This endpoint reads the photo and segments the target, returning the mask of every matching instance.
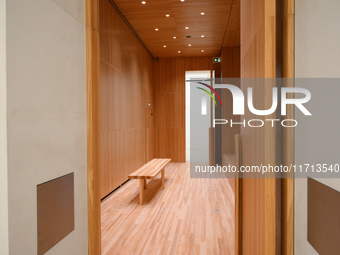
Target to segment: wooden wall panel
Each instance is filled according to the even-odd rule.
[[[147,120],[146,137],[146,149],[147,147],[146,156],[146,160],[147,162],[151,160],[155,157],[155,148],[156,150],[155,144],[156,142],[154,137],[156,136],[155,121],[155,117],[153,109],[146,109]]]
[[[211,70],[212,66],[212,57],[198,57],[194,58],[185,58],[185,71],[192,71],[207,70]]]
[[[222,62],[222,78],[240,78],[240,47],[223,47],[221,52]],[[223,141],[222,148],[223,154],[234,154],[235,140],[235,135],[240,133],[240,126],[236,124],[233,128],[228,125],[223,125],[222,130],[222,136]],[[228,120],[233,119],[234,122],[239,122],[241,117],[233,115],[233,99],[230,91],[224,89],[222,92],[222,103],[223,101],[222,110],[222,118]],[[235,184],[231,184],[232,186]]]
[[[154,110],[155,114],[155,134],[157,134],[155,151],[154,152],[156,157],[171,157],[173,162],[185,162],[185,71],[211,70],[212,64],[212,57],[204,57],[186,58],[182,57],[180,58],[161,58],[155,62],[154,70],[155,80],[155,106]],[[224,68],[225,77],[240,77],[240,49],[236,47],[222,49],[222,54],[223,60],[226,64]],[[235,133],[239,133],[238,129]],[[232,143],[234,145],[234,137]]]
[[[223,47],[234,47],[238,45],[239,45],[240,39],[240,0],[233,0],[233,2],[225,33],[223,41]]]
[[[222,78],[240,78],[240,47],[223,47],[221,51],[222,63]],[[222,146],[222,151],[223,155],[222,159],[230,157],[230,154],[235,154],[235,135],[240,134],[240,126],[237,125],[231,128],[229,125],[222,125],[222,137],[223,141]],[[240,122],[240,116],[233,116],[233,99],[230,91],[224,89],[221,96],[223,104],[222,109],[222,118],[229,120],[231,119],[235,122]],[[229,178],[228,180],[235,194],[235,188],[236,184],[234,178]],[[222,160],[222,165],[229,164],[229,162],[225,160]]]
[[[203,57],[189,58],[181,57],[179,58],[161,58],[155,62],[154,71],[155,69],[155,91],[154,95],[155,105],[155,134],[157,135],[155,148],[154,152],[156,157],[168,157],[172,159],[172,162],[185,162],[185,72],[188,71],[211,70],[212,57]]]
[[[241,0],[241,78],[276,78],[276,58],[276,22],[275,24],[276,12],[275,0],[261,0],[257,1],[247,0]],[[279,248],[277,241],[279,227],[277,223],[277,208],[278,204],[276,196],[278,185],[275,179],[268,178],[266,179],[242,179],[242,254],[276,254]],[[242,156],[243,160],[242,164],[248,166],[264,164],[276,165],[275,148],[275,128],[265,128],[258,129],[241,127],[242,141]],[[261,109],[269,109],[271,105],[271,86],[261,89],[254,90],[254,104]],[[241,120],[254,118],[254,116],[247,111]],[[241,87],[245,94],[247,87],[242,83]],[[265,116],[270,119],[275,116]]]
[[[240,78],[240,47],[223,47],[221,51],[222,63],[222,77],[225,78]]]
[[[135,170],[145,164],[147,159],[153,158],[154,144],[155,133],[152,126],[148,127],[150,123],[148,120],[148,110],[152,111],[154,101],[153,90],[153,60],[140,43],[113,7],[108,0],[100,0],[99,13],[100,18],[99,23],[100,58],[100,135],[100,175],[101,177],[100,188],[101,199],[128,179],[128,175]],[[148,106],[148,102],[151,102],[151,107]],[[151,148],[150,151],[147,146]]]

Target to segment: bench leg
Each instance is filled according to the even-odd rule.
[[[147,189],[147,181],[148,180],[144,179],[144,189]]]
[[[163,168],[161,171],[162,185],[162,189],[165,189],[165,173]]]
[[[139,191],[140,189],[140,205],[143,205],[144,191],[144,179],[139,179],[140,186]]]

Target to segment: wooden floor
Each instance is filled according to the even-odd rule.
[[[102,254],[116,255],[139,254],[172,254],[234,254],[234,196],[227,179],[190,179],[189,164],[185,163],[170,163],[165,170],[165,190],[161,190],[161,181],[160,177],[153,180],[148,180],[147,190],[145,190],[144,205],[139,205],[139,198],[138,181],[132,179],[102,202]]]

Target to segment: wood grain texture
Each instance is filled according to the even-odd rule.
[[[161,171],[163,169],[171,162],[171,159],[161,159],[157,158],[150,161],[140,168],[132,173],[127,177],[130,179],[154,179]]]
[[[165,172],[164,167],[161,171],[162,186],[163,191],[165,188]]]
[[[235,196],[235,254],[237,255],[241,255],[242,253],[242,199],[242,180],[240,175],[237,171],[235,178],[235,186],[234,190]],[[242,165],[242,154],[241,135],[235,135],[235,163],[236,169],[240,169]]]
[[[155,123],[154,110],[152,109],[146,109],[147,119],[146,138],[146,162],[147,162],[153,159],[155,155],[156,145],[156,139],[155,141],[156,134]]]
[[[222,141],[223,139],[222,148],[223,156],[222,161],[222,165],[227,165],[233,162],[238,168],[240,165],[240,137],[239,135],[241,131],[240,126],[236,125],[232,127],[228,125],[223,125],[222,130]],[[223,47],[221,52],[222,62],[222,78],[240,78],[240,47]],[[241,181],[236,174],[235,178],[228,178],[230,185],[235,193],[235,254],[241,254],[241,227],[240,220],[241,222],[240,212],[241,214],[240,205],[240,183]],[[223,104],[222,109],[222,118],[228,120],[232,119],[235,122],[240,122],[240,116],[235,116],[232,114],[233,110],[233,98],[230,91],[224,89],[222,92],[222,100]]]
[[[153,60],[140,43],[110,3],[106,0],[100,0],[99,10],[100,62],[100,152],[100,165],[101,169],[100,174],[101,179],[100,192],[101,198],[104,197],[128,179],[128,175],[146,163],[148,159],[154,158],[155,136],[153,113],[154,106],[153,85],[154,81],[153,72]]]
[[[233,0],[233,1],[228,19],[222,46],[225,47],[234,47],[240,44],[240,0]]]
[[[223,47],[221,51],[222,63],[222,78],[240,78],[240,47]]]
[[[139,179],[139,189],[140,193],[139,198],[140,196],[139,201],[140,199],[140,205],[143,205],[144,201],[144,190],[145,186],[144,188],[145,182],[144,184],[144,179]]]
[[[276,25],[275,21],[276,11],[275,0],[261,0],[257,1],[245,0],[241,0],[241,78],[276,78]],[[278,230],[277,217],[277,184],[275,179],[268,178],[264,179],[249,179],[242,179],[242,254],[276,254],[278,248],[277,239]],[[241,127],[242,141],[242,164],[246,166],[257,166],[263,164],[276,165],[276,147],[275,129],[269,126],[259,129],[255,129],[247,127]],[[270,109],[272,99],[271,96],[272,86],[267,86],[254,92],[254,103],[260,109]],[[240,120],[256,118],[249,111]],[[242,83],[241,88],[245,93],[247,86]],[[269,119],[276,117],[270,115],[265,117]]]
[[[212,66],[212,57],[204,57],[186,58],[180,57],[178,58],[161,58],[155,62],[155,86],[154,90],[155,102],[155,119],[154,121],[156,130],[155,133],[157,137],[156,139],[155,157],[164,158],[171,158],[173,162],[185,162],[185,71],[211,70]],[[223,61],[222,72],[226,77],[231,77],[236,78],[240,76],[240,51],[238,47],[227,47],[222,50]],[[240,132],[237,127],[232,132],[231,136]],[[230,108],[225,111],[230,113]],[[231,141],[232,147],[235,141]]]
[[[240,78],[240,47],[223,47],[221,52],[222,62],[222,78]],[[235,125],[231,128],[230,125],[222,125],[222,137],[223,141],[222,148],[223,154],[234,154],[235,142],[235,135],[240,134],[240,125]],[[233,98],[231,92],[226,89],[222,89],[222,103],[223,101],[222,110],[222,118],[228,120],[232,119],[234,123],[235,122],[240,122],[240,115],[233,115]]]
[[[173,162],[185,162],[185,71],[211,70],[212,58],[208,57],[186,58],[182,57],[180,58],[161,58],[157,61],[155,61],[156,81],[154,90],[155,100],[155,125],[157,138],[156,139],[156,148],[155,157],[162,158],[171,158]]]
[[[165,191],[161,190],[161,178],[157,178],[148,182],[148,188],[144,190],[144,206],[139,206],[139,197],[138,182],[130,181],[102,202],[102,246],[103,254],[146,254],[150,255],[157,254],[226,254],[230,255],[234,254],[234,196],[227,179],[223,178],[217,179],[190,179],[189,163],[170,163],[166,168]]]
[[[222,166],[227,166],[232,165],[230,166],[235,166],[235,158],[236,154],[223,154],[222,159]],[[236,175],[230,175],[228,173],[228,180],[230,184],[230,185],[235,195],[235,179]],[[229,176],[231,176],[234,178],[229,178]]]
[[[295,78],[295,73],[294,69],[295,65],[294,59],[295,49],[295,12],[295,0],[283,0],[283,29],[282,27],[283,33],[283,57],[282,74],[283,78]]]
[[[98,20],[99,14],[98,12],[99,0],[86,0],[86,47],[87,69],[87,151],[88,159],[87,163],[88,173],[88,226],[89,239],[88,241],[89,247],[89,255],[94,255],[101,254],[101,237],[100,218],[101,214],[100,201],[100,171],[99,167],[100,139],[99,104],[99,41]]]
[[[197,2],[173,0],[150,0],[144,5],[133,0],[116,0],[115,2],[129,22],[155,57],[177,57],[218,56],[222,45],[229,46],[237,46],[239,43],[239,0],[215,1],[203,0]],[[185,36],[191,36],[190,40]],[[164,15],[170,14],[168,18]],[[201,15],[202,11],[206,15]],[[155,28],[160,29],[155,32]],[[188,31],[185,27],[189,27]],[[176,39],[172,39],[175,35]],[[192,46],[188,46],[189,42]],[[181,51],[180,55],[177,51]],[[201,35],[205,36],[203,39]],[[167,46],[165,49],[163,45]],[[204,49],[203,53],[200,51]]]
[[[294,58],[295,48],[294,40],[295,28],[294,24],[295,8],[295,0],[283,0],[283,6],[282,39],[283,37],[282,45],[283,49],[282,64],[282,78],[294,78],[295,76],[294,72],[295,68]],[[294,251],[294,184],[293,173],[289,173],[285,179],[282,179],[282,254],[287,255],[293,255]],[[294,163],[294,129],[290,128],[286,128],[282,127],[282,164],[288,166]],[[287,119],[294,119],[294,107],[290,104],[287,108]],[[295,83],[291,80],[282,85],[288,87],[293,87]]]

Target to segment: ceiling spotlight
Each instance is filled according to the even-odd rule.
[[[184,2],[186,0],[181,0],[181,2]]]
[[[173,39],[176,39],[176,37],[173,37]]]
[[[185,29],[189,29],[189,27],[185,27]]]
[[[201,11],[201,15],[204,15],[206,13],[202,12]]]
[[[188,44],[188,46],[191,46],[191,44]]]
[[[146,4],[146,2],[144,1],[142,1],[142,4]]]
[[[168,46],[164,45],[163,48],[164,46],[164,48]]]
[[[181,51],[178,51],[178,53],[181,53]]]
[[[204,50],[201,50],[201,52],[204,52]]]
[[[202,38],[206,36],[202,35],[201,35]]]
[[[156,28],[154,29],[157,31],[160,29]]]
[[[166,14],[166,17],[170,17],[170,15],[168,14]]]

